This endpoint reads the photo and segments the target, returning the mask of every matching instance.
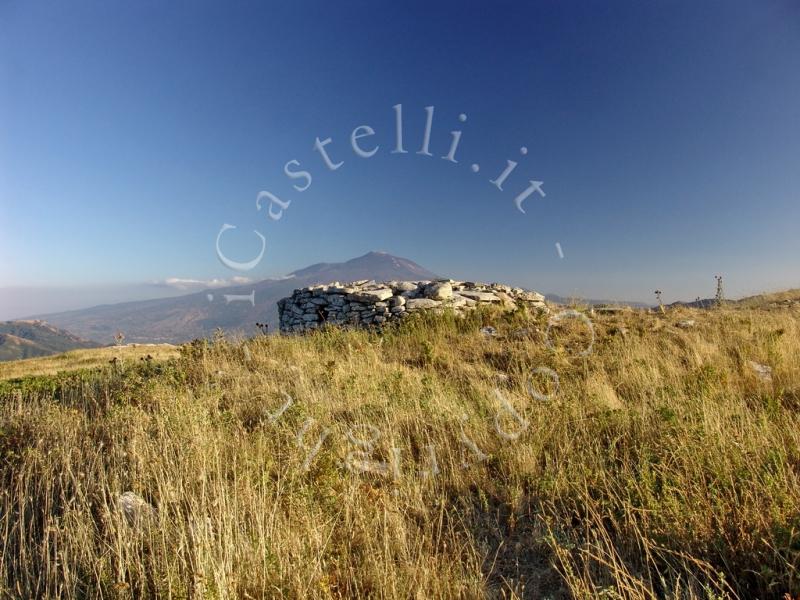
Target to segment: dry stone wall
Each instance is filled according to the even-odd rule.
[[[488,284],[447,280],[431,281],[399,281],[379,282],[364,280],[343,284],[337,282],[294,290],[292,296],[279,300],[278,305],[281,331],[285,333],[300,332],[318,328],[324,324],[364,327],[369,326],[381,326],[388,322],[400,320],[418,311],[430,310],[439,311],[450,308],[459,314],[483,304],[490,304],[512,309],[518,302],[538,310],[548,311],[543,296],[539,293],[496,283]]]

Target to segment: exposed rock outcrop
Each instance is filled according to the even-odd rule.
[[[294,290],[292,296],[279,300],[278,305],[281,331],[285,333],[300,332],[317,328],[325,324],[359,326],[380,326],[387,322],[400,320],[415,312],[427,310],[441,311],[449,308],[459,314],[483,304],[493,304],[509,309],[521,304],[537,310],[547,311],[544,296],[539,293],[496,283],[488,284],[447,280],[430,281],[399,281],[379,282],[364,280],[343,284],[336,282],[325,285],[318,285]]]

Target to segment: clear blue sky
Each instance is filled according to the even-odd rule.
[[[274,277],[318,261],[342,261],[370,250],[386,250],[451,276],[513,282],[545,292],[649,300],[658,286],[667,300],[713,294],[715,273],[724,274],[731,295],[800,285],[800,4],[794,1],[644,2],[253,2],[30,2],[2,0],[0,4],[0,288],[41,286],[72,290],[135,286],[173,278]],[[213,243],[224,222],[240,227],[223,238],[226,255],[242,261],[258,251],[257,228],[268,240],[264,260],[250,273],[234,273],[217,260]],[[292,204],[276,222],[254,208],[257,192],[266,189]],[[376,135],[360,140],[364,149],[381,146],[373,158],[360,158],[350,149],[349,134],[358,125],[371,125]],[[294,158],[314,176],[312,186],[300,194],[282,170]],[[405,155],[389,153],[395,143],[393,104],[403,103]],[[530,195],[521,214],[512,201],[530,179],[543,181],[546,196]],[[313,146],[316,137],[334,139],[327,148],[342,168],[329,172]],[[429,157],[419,154],[428,105],[435,106]],[[508,158],[520,163],[499,192],[491,183]],[[455,164],[445,161],[452,130],[463,130]]]

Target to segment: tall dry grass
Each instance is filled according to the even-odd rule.
[[[477,313],[461,321],[448,315],[416,319],[384,334],[333,330],[302,337],[261,337],[242,342],[221,339],[184,346],[181,359],[0,383],[0,592],[4,597],[323,598],[774,598],[800,593],[800,329],[796,309],[765,312],[756,308],[596,316],[593,353],[576,356],[588,341],[584,325],[576,321],[551,330],[552,348],[545,343],[547,318],[524,314]],[[120,510],[119,497],[132,490],[154,508],[131,520]],[[546,374],[530,378],[534,390],[551,398],[534,400],[527,390],[531,369],[550,368],[559,376],[558,388]],[[756,374],[748,360],[771,366],[771,382]],[[500,335],[488,338],[477,331],[484,325],[495,325]],[[676,321],[695,318],[695,328],[678,329]]]

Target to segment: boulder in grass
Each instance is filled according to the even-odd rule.
[[[762,364],[756,362],[751,360],[747,361],[748,366],[757,376],[763,382],[767,383],[772,381],[772,370],[769,366]]]
[[[146,525],[150,523],[155,519],[156,513],[155,508],[140,496],[130,490],[120,495],[118,499],[118,506],[128,524],[132,527],[138,527]]]

